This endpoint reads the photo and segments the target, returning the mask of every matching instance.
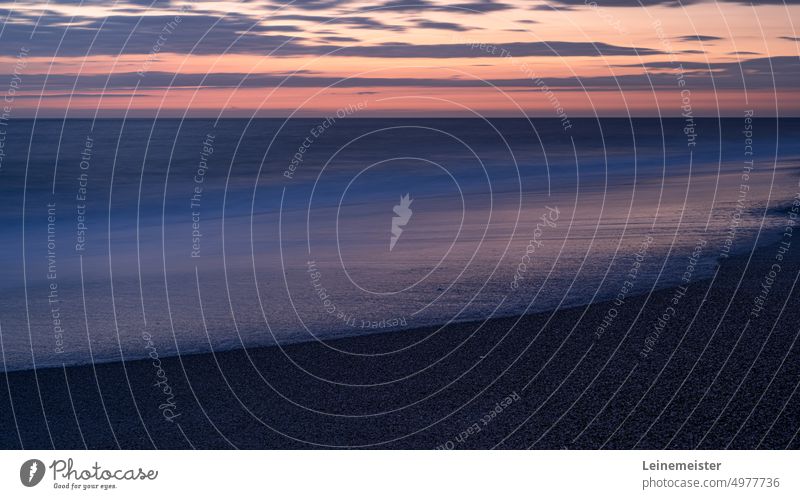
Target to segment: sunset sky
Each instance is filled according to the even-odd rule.
[[[756,109],[759,115],[800,116],[800,5],[795,1],[768,0],[758,2],[645,0],[639,2],[564,0],[546,2],[515,0],[414,0],[197,1],[116,2],[51,0],[47,2],[2,3],[0,90],[13,117],[114,116],[324,116],[363,102],[363,116],[557,116],[559,111],[572,116],[678,116],[687,102],[696,116],[740,116],[745,109]],[[20,89],[8,91],[13,80]]]

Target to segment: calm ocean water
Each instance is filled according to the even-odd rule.
[[[774,241],[782,218],[773,211],[797,193],[800,120],[701,119],[696,122],[696,144],[690,144],[682,120],[576,120],[569,131],[558,120],[360,119],[345,118],[291,120],[100,120],[16,120],[6,125],[0,172],[2,235],[0,294],[1,370],[23,368],[160,356],[392,331],[420,326],[547,310],[640,293],[681,282],[698,241],[707,241],[690,273],[692,279],[708,276],[719,258]]]

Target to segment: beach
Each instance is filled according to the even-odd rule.
[[[0,448],[129,448],[324,448],[499,449],[662,449],[767,449],[800,448],[800,405],[796,396],[800,375],[796,281],[800,271],[797,243],[781,246],[782,241],[722,260],[712,277],[648,293],[551,312],[356,337],[327,341],[112,363],[12,372],[0,375],[0,415],[2,426]]]

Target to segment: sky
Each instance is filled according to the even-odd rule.
[[[4,95],[5,114],[17,117],[155,116],[172,117],[330,116],[342,112],[364,116],[532,116],[540,117],[619,116],[740,116],[752,108],[757,116],[800,116],[800,1],[608,0],[455,0],[339,0],[167,1],[26,0],[0,3],[0,94]]]

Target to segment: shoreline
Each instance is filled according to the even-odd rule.
[[[300,345],[319,344],[323,345],[365,337],[400,335],[418,336],[427,334],[432,331],[454,327],[473,327],[487,321],[487,319],[464,319],[457,321],[415,326],[409,328],[385,330],[377,329],[364,329],[351,333],[342,333],[320,339],[315,338],[283,341],[260,345],[246,346],[238,345],[234,347],[217,349],[212,351],[202,350],[178,354],[172,353],[160,356],[161,360],[187,358],[198,356],[217,355],[233,352],[288,348]],[[118,358],[85,363],[86,362],[66,363],[35,368],[27,367],[4,370],[0,369],[0,375],[12,373],[55,370],[111,364],[128,364],[148,361],[148,355],[138,357]],[[607,298],[600,301],[581,303],[558,309],[550,309],[533,312],[495,316],[489,319],[488,322],[539,316],[544,317],[590,307],[608,307],[615,299]],[[719,254],[715,257],[716,267],[725,261],[758,253],[777,244],[768,242],[744,252],[734,252],[724,259]],[[665,284],[660,286],[626,296],[627,301],[645,297],[652,293],[676,289],[677,284]],[[764,213],[765,217],[777,218],[785,216],[792,206],[791,201],[786,201],[771,208]],[[760,235],[761,240],[769,240],[780,237],[781,232],[777,227]],[[709,279],[706,277],[693,277],[690,284],[700,283]]]
[[[799,378],[797,328],[800,312],[790,305],[799,295],[792,278],[800,273],[800,259],[796,247],[788,250],[757,318],[749,314],[779,250],[776,243],[721,261],[713,288],[710,278],[691,282],[674,305],[676,286],[626,298],[600,339],[593,334],[611,301],[521,316],[452,324],[412,349],[401,350],[437,329],[428,327],[328,340],[327,345],[358,355],[344,355],[316,342],[310,342],[160,358],[159,363],[141,360],[2,373],[0,400],[3,427],[13,429],[0,437],[0,448],[231,448],[314,448],[321,447],[434,448],[453,444],[454,448],[612,448],[767,448],[800,447],[796,421],[800,421],[800,406],[787,400]],[[514,399],[484,427],[480,419],[508,397]],[[676,309],[659,329],[655,327],[667,306]],[[370,352],[400,349],[392,356],[369,356]],[[732,294],[739,277],[746,286]],[[640,356],[645,344],[649,355]]]

